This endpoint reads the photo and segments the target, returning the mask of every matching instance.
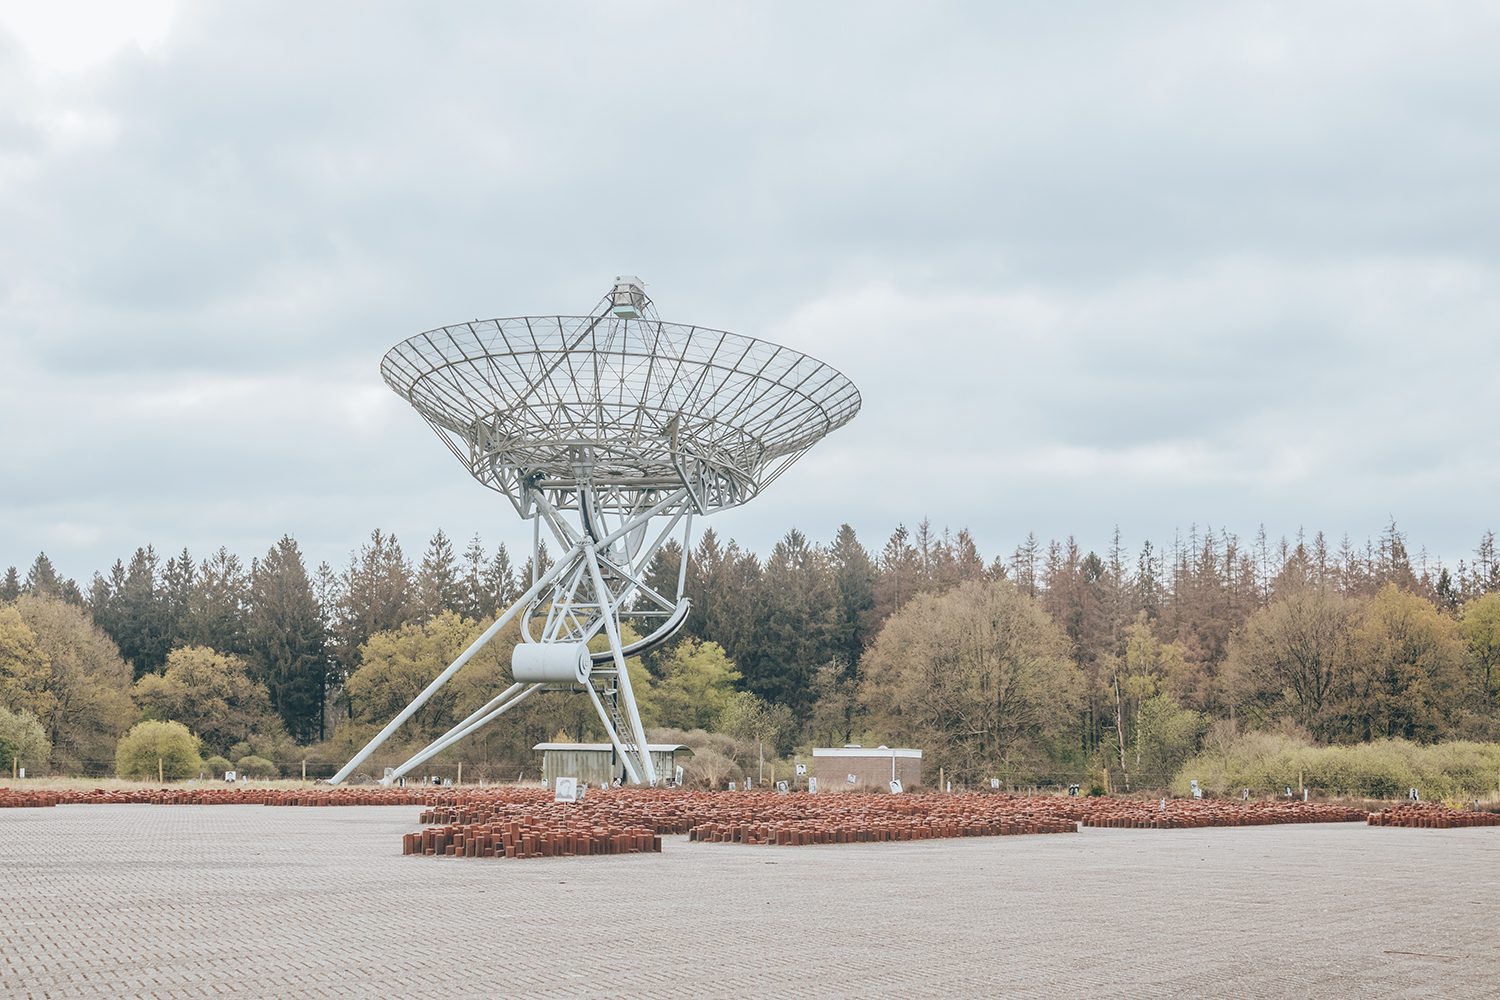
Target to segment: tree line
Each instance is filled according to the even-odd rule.
[[[688,590],[694,604],[682,642],[640,664],[657,722],[683,729],[733,728],[787,753],[795,746],[871,739],[917,742],[952,775],[1033,777],[1104,769],[1107,782],[1153,779],[1195,750],[1215,721],[1248,728],[1291,726],[1325,744],[1395,736],[1419,741],[1500,736],[1500,567],[1493,532],[1482,535],[1472,557],[1450,568],[1411,551],[1395,523],[1364,544],[1315,536],[1276,540],[1195,528],[1166,546],[1127,551],[1118,531],[1102,553],[1029,535],[1010,552],[986,557],[968,532],[937,531],[925,520],[869,549],[846,524],[824,545],[792,529],[764,557],[706,530],[688,557]],[[79,587],[40,553],[23,576],[14,566],[0,579],[0,705],[44,720],[57,766],[110,759],[105,742],[136,718],[199,719],[207,750],[285,759],[299,747],[321,746],[331,760],[396,709],[525,587],[533,567],[475,538],[460,552],[441,530],[414,561],[394,536],[377,529],[338,571],[325,562],[310,570],[290,535],[247,564],[224,547],[199,560],[186,550],[165,559],[146,545]],[[524,737],[595,736],[586,710],[543,707],[519,715]],[[673,591],[683,551],[668,544],[648,569],[653,587]],[[436,730],[469,700],[460,690],[453,706],[429,705],[426,729]],[[512,739],[489,744],[498,759],[528,758],[525,743]],[[502,643],[487,671],[504,670]]]

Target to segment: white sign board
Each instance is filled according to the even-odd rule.
[[[806,776],[807,772],[807,764],[799,762],[795,764],[795,772],[798,777]]]
[[[789,790],[789,785],[787,781],[783,780],[776,783],[776,789],[778,793],[786,794]]]
[[[997,778],[990,778],[990,787],[994,790],[998,790],[1000,787],[1000,780]]]
[[[818,790],[817,779],[814,775],[808,779],[808,792],[811,794],[816,794]]]
[[[233,770],[229,770],[224,773],[224,782],[233,782],[238,781],[237,772]]]
[[[579,798],[578,789],[578,779],[574,777],[557,777],[554,782],[554,801],[560,803],[570,803],[577,802]]]
[[[847,783],[852,785],[858,783],[857,775],[851,773],[847,775]]]
[[[674,777],[675,783],[679,786],[683,784],[685,775],[684,768],[680,765],[675,767]]]
[[[898,778],[897,780],[892,780],[889,784],[889,789],[892,794],[903,794],[903,787],[901,782]]]
[[[732,792],[737,790],[737,783],[731,780],[728,784],[728,790]]]

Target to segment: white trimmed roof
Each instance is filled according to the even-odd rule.
[[[890,758],[891,757],[920,759],[923,755],[921,749],[893,748],[882,747],[876,748],[854,747],[841,747],[839,748],[816,748],[812,751],[814,757]]]
[[[532,749],[542,751],[579,751],[608,752],[614,749],[610,743],[571,743],[543,742],[535,745]],[[674,752],[687,751],[691,752],[689,746],[682,744],[648,744],[648,749],[652,752]]]

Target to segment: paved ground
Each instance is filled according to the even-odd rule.
[[[26,997],[121,996],[991,996],[995,995],[1268,996],[1493,996],[1500,992],[1500,828],[1432,832],[1342,825],[1189,831],[1088,830],[1080,834],[809,848],[700,845],[669,837],[662,855],[513,861],[402,858],[399,834],[417,828],[415,808],[66,806],[39,810],[0,810],[0,995]]]

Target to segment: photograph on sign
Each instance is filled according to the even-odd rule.
[[[903,787],[901,781],[898,779],[890,781],[889,786],[890,792],[893,794],[903,794]]]
[[[795,772],[798,777],[807,775],[807,764],[799,762],[795,766]]]
[[[574,777],[557,777],[554,783],[554,801],[560,803],[570,803],[578,801],[578,779]]]

